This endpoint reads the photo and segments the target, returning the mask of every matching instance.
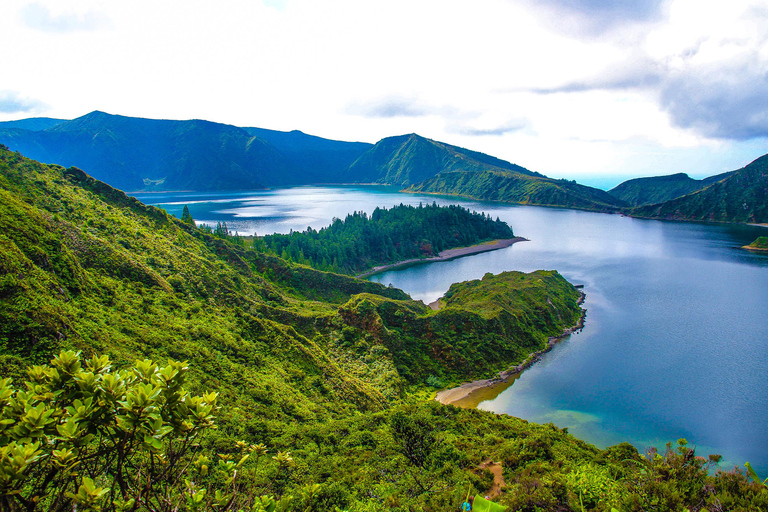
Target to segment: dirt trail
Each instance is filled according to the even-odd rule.
[[[506,483],[503,477],[503,469],[500,463],[489,460],[480,463],[479,470],[488,469],[493,474],[494,480],[491,488],[487,491],[486,495],[488,499],[492,500],[500,496],[502,488],[506,485]]]

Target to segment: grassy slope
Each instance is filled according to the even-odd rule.
[[[521,359],[541,341],[524,323],[510,318],[485,317],[451,306],[436,315],[400,291],[372,283],[291,264],[276,257],[230,245],[143,204],[77,170],[39,164],[2,149],[0,240],[2,247],[0,294],[0,345],[6,355],[42,363],[62,347],[108,352],[119,362],[138,357],[188,359],[199,373],[199,380],[225,389],[231,398],[245,402],[260,398],[246,408],[264,408],[265,415],[279,419],[294,415],[302,419],[325,417],[352,407],[377,409],[399,396],[404,383],[422,383],[431,373],[451,379],[477,376]],[[528,305],[532,317],[543,297]],[[375,326],[377,314],[383,321],[381,331]],[[551,286],[570,286],[564,280]]]
[[[696,180],[683,173],[673,174],[674,175],[633,179],[624,182],[607,192],[633,206],[662,203],[700,190],[727,177],[733,173],[726,173],[701,180]]]
[[[472,151],[424,138],[415,134],[384,138],[372,148],[358,158],[342,176],[342,182],[382,183],[403,186],[413,185],[442,172],[459,171],[471,171],[487,169],[502,169],[528,175],[541,176],[524,168],[482,153]]]
[[[768,237],[760,237],[752,243],[743,248],[754,250],[764,251],[768,251]]]
[[[686,220],[720,222],[748,222],[761,223],[768,222],[768,154],[756,160],[725,178],[691,194],[659,204],[637,207],[631,211],[632,216],[675,220]]]
[[[626,206],[624,202],[603,191],[571,182],[540,177],[534,177],[501,170],[482,170],[473,172],[448,172],[442,173],[409,188],[409,192],[457,195],[476,199],[535,205],[541,205],[614,212]]]

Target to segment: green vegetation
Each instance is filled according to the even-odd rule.
[[[641,206],[630,210],[631,215],[639,217],[678,220],[721,222],[738,222],[761,223],[768,222],[768,154],[754,161],[745,167],[730,174],[726,178],[711,184],[696,192],[660,204]]]
[[[254,128],[243,128],[200,120],[178,121],[135,118],[95,111],[71,121],[51,120],[26,120],[22,122],[0,123],[0,142],[34,159],[82,168],[95,177],[123,190],[247,190],[269,186],[280,186],[324,182],[336,182],[338,175],[372,145],[328,140],[295,132],[286,133]]]
[[[702,510],[768,510],[768,492],[741,472],[707,474],[711,461],[699,459],[681,442],[677,449],[643,458],[628,444],[599,450],[555,427],[475,410],[463,410],[431,401],[427,383],[484,377],[519,361],[577,318],[576,291],[555,272],[511,273],[453,286],[439,311],[433,311],[398,290],[297,264],[214,235],[143,204],[73,168],[40,164],[0,147],[0,437],[0,490],[4,509],[43,510],[98,510],[151,510],[134,497],[148,498],[147,475],[168,500],[153,510],[171,510],[174,503],[187,510],[275,510],[256,496],[293,497],[293,511],[453,510],[468,493],[489,493],[495,477],[484,465],[499,462],[506,483],[495,500],[515,510]],[[26,369],[52,360],[50,368]],[[215,413],[217,429],[206,427]],[[130,447],[121,460],[119,446]],[[80,360],[66,351],[82,351]]]
[[[384,138],[358,158],[341,177],[342,182],[391,184],[406,187],[423,181],[440,173],[456,171],[476,171],[490,169],[501,169],[531,176],[541,176],[522,167],[494,157],[425,138],[414,134]]]
[[[626,206],[624,202],[601,190],[581,185],[565,180],[556,180],[539,176],[532,176],[500,169],[493,170],[463,171],[444,172],[411,187],[406,191],[413,192],[456,195],[476,199],[525,204],[553,206],[609,212],[615,212]]]
[[[30,367],[24,387],[14,389],[9,378],[0,380],[0,509],[8,511],[61,510],[173,510],[185,505],[192,510],[236,510],[275,500],[267,496],[260,497],[256,489],[243,489],[251,473],[258,468],[258,458],[266,453],[266,447],[238,443],[212,461],[199,446],[205,432],[214,426],[217,398],[214,391],[195,397],[183,388],[187,368],[184,363],[173,362],[162,368],[150,360],[138,361],[132,369],[112,371],[109,357],[98,355],[85,362],[75,352],[63,352],[51,361],[51,365]],[[280,461],[288,461],[285,454],[279,454]]]
[[[732,173],[728,172],[701,180],[692,179],[686,173],[681,173],[665,176],[632,179],[624,182],[607,192],[633,206],[662,203],[697,191],[726,178]]]
[[[303,232],[293,232],[288,235],[274,234],[255,239],[254,247],[261,251],[268,251],[280,256],[284,259],[312,266],[319,269],[350,274],[355,274],[379,265],[406,260],[435,256],[445,249],[468,246],[489,240],[510,238],[514,236],[511,228],[499,219],[493,220],[481,213],[471,212],[460,206],[454,205],[442,207],[435,204],[417,207],[401,205],[390,209],[376,208],[370,217],[364,212],[354,212],[343,220],[337,219],[329,226],[318,231],[310,228]]]
[[[768,237],[758,237],[755,241],[748,245],[743,247],[746,249],[760,251],[768,251]]]

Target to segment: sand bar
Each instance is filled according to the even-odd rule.
[[[436,257],[426,258],[410,259],[386,265],[378,266],[364,273],[360,274],[354,277],[361,278],[366,277],[373,274],[416,263],[421,263],[445,261],[465,256],[506,248],[518,242],[529,240],[520,236],[510,239],[495,240],[467,247],[450,249],[442,251]]]

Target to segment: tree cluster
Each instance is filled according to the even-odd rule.
[[[468,210],[458,205],[442,206],[434,204],[415,207],[402,204],[391,209],[376,208],[369,217],[364,211],[351,213],[343,220],[335,218],[331,225],[318,231],[308,227],[307,231],[268,235],[254,241],[254,249],[271,252],[288,260],[312,266],[319,269],[343,273],[358,273],[376,266],[405,260],[436,256],[443,250],[467,246],[494,239],[507,239],[514,236],[511,228],[499,219],[494,220],[488,215]]]

